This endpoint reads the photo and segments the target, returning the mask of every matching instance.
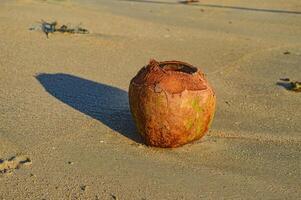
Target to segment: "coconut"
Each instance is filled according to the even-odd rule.
[[[216,101],[215,93],[202,72],[197,68],[187,63],[179,61],[170,61],[158,62],[152,59],[149,64],[141,69],[131,81],[129,88],[129,98],[130,108],[134,121],[139,132],[147,145],[166,148],[173,147],[177,147],[199,139],[204,136],[210,125],[214,116]]]

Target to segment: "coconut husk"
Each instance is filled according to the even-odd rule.
[[[139,132],[145,140],[147,145],[159,147],[177,147],[200,138],[205,134],[209,127],[214,115],[216,100],[215,93],[205,78],[204,74],[197,68],[187,63],[179,61],[172,61],[158,62],[152,59],[149,64],[141,69],[135,77],[131,81],[129,89],[129,99],[131,112]]]

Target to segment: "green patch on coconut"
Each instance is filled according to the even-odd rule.
[[[198,135],[202,133],[204,129],[204,116],[205,118],[203,111],[202,114],[201,113],[198,117],[197,115],[196,125],[195,123],[196,129],[196,134]]]
[[[197,97],[191,101],[193,102],[191,103],[192,107],[196,113],[199,113],[203,111],[201,106],[199,104],[200,100],[199,97]]]
[[[203,131],[202,125],[203,127],[203,121],[202,123],[204,116],[204,107],[203,109],[200,105],[200,97],[197,96],[191,100],[189,104],[195,113],[194,118],[192,118],[188,119],[185,123],[185,126],[186,130],[191,130],[194,126],[194,131],[192,132],[196,132],[192,135],[197,135],[201,132]],[[207,106],[206,104],[205,108]]]

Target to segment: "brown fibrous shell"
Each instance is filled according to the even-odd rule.
[[[149,64],[141,69],[131,81],[129,89],[129,102],[132,115],[138,130],[148,145],[159,147],[177,147],[201,138],[207,131],[214,116],[216,101],[215,93],[202,72],[197,68],[187,63],[179,61],[170,61],[158,62],[152,59]]]

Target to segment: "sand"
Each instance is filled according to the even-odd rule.
[[[199,3],[188,5],[179,4],[176,0],[133,1],[125,0],[82,1],[60,0],[1,0],[0,5],[0,157],[0,169],[4,169],[0,175],[0,199],[221,199],[298,199],[301,195],[301,93],[290,92],[278,83],[280,77],[301,80],[301,4],[299,0],[257,0],[252,1],[230,0],[203,0]],[[148,147],[143,144],[137,133],[128,108],[127,91],[130,80],[152,57],[161,60],[182,60],[197,66],[205,72],[217,95],[217,112],[210,131],[200,141],[175,149],[161,149]],[[42,19],[48,21],[56,20],[60,23],[80,24],[92,33],[86,35],[50,34],[48,40],[42,32],[28,30]],[[29,158],[30,164],[23,163]]]

